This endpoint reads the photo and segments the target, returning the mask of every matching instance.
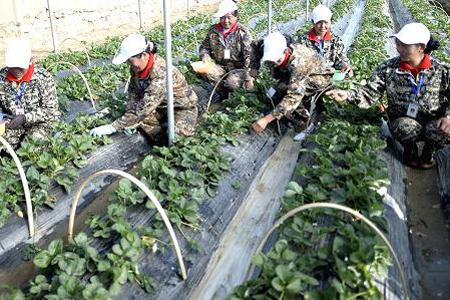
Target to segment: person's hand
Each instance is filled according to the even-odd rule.
[[[446,135],[450,135],[450,117],[443,117],[438,120],[438,128]]]
[[[26,120],[25,115],[22,114],[14,116],[14,118],[8,122],[7,121],[6,127],[9,129],[16,129],[20,128],[24,125]]]
[[[250,91],[251,90],[254,88],[254,84],[253,79],[249,79],[251,80],[245,80],[244,83],[244,88]]]
[[[348,99],[349,95],[347,91],[343,90],[332,90],[327,92],[326,91],[326,95],[331,97],[331,98],[337,102],[342,102]]]
[[[352,77],[353,75],[353,69],[349,66],[345,66],[345,67],[341,69],[341,73],[345,73],[348,74],[349,77]]]
[[[256,69],[252,69],[249,71],[250,77],[251,75],[254,79],[255,78],[259,75],[259,71]]]
[[[269,123],[275,119],[275,118],[270,114],[266,116],[262,118],[261,118],[252,124],[252,126],[253,130],[257,133],[261,133],[266,128]]]
[[[100,137],[105,135],[109,135],[115,133],[117,130],[110,124],[106,124],[108,125],[104,125],[97,127],[96,127],[90,130],[90,134],[91,136]]]

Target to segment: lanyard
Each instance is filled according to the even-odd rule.
[[[412,93],[417,97],[424,82],[425,76],[425,74],[421,72],[419,82],[416,86],[416,84],[412,75],[408,78],[410,79]]]
[[[23,96],[25,91],[26,83],[24,82],[22,82],[20,88],[20,89],[17,93],[15,99],[15,103],[16,105],[20,105],[21,104],[21,100]]]
[[[320,57],[322,57],[323,59],[324,55],[324,41],[322,39],[318,38],[317,47],[318,45]]]
[[[141,98],[145,97],[144,96],[145,90],[145,80],[140,80],[141,90]]]
[[[231,32],[225,40],[226,49],[229,49],[229,46],[234,37],[234,32]]]

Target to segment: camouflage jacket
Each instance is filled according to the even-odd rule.
[[[333,34],[330,40],[323,40],[323,55],[320,55],[321,50],[318,43],[309,39],[309,33],[306,33],[298,38],[298,43],[303,44],[312,49],[316,51],[328,65],[338,70],[340,70],[350,65],[347,57],[344,51],[344,46],[341,39]]]
[[[285,67],[289,76],[288,87],[286,95],[284,97],[271,113],[275,118],[279,119],[287,114],[292,112],[300,106],[304,97],[312,95],[329,84],[331,80],[334,70],[322,62],[322,61],[315,51],[301,44],[293,44],[290,48],[292,52]],[[279,68],[274,68],[274,71]]]
[[[234,69],[245,69],[247,72],[247,79],[251,79],[248,73],[250,66],[252,48],[251,46],[252,38],[249,30],[240,24],[239,25],[235,33],[228,35],[227,39],[225,39],[222,33],[216,29],[216,25],[212,25],[206,37],[200,47],[200,59],[210,58],[225,68],[227,72]],[[231,59],[224,59],[224,51],[227,47],[227,43],[229,43],[228,47],[231,53]]]
[[[155,59],[149,75],[146,79],[139,79],[133,72],[128,93],[127,112],[138,117],[132,119],[133,124],[130,123],[130,119],[124,116],[113,123],[114,127],[119,130],[128,127],[133,127],[158,109],[167,108],[166,73],[166,61],[155,54]],[[173,82],[174,104],[174,109],[190,109],[197,110],[197,98],[193,93],[182,73],[175,67],[173,67]]]
[[[431,58],[432,68],[422,70],[415,79],[409,71],[405,71],[399,70],[400,58],[396,57],[388,60],[379,65],[373,74],[364,86],[357,90],[350,92],[348,101],[361,107],[365,108],[369,106],[373,103],[380,100],[386,92],[388,102],[387,113],[391,120],[405,116],[410,103],[418,103],[419,109],[417,119],[423,121],[439,118],[445,116],[450,116],[450,66]],[[421,76],[424,77],[423,83],[419,90],[417,97],[413,91],[412,79],[416,88]]]
[[[13,115],[17,109],[23,109],[26,121],[23,128],[9,130],[14,131],[14,136],[20,136],[26,132],[30,128],[34,126],[39,126],[44,127],[50,130],[54,121],[58,120],[60,115],[55,83],[52,75],[43,68],[39,66],[35,65],[34,72],[31,78],[30,82],[23,82],[20,86],[15,82],[6,80],[8,69],[4,68],[0,70],[0,108],[2,113]],[[23,89],[23,95],[19,101],[18,99],[23,85],[25,85]]]

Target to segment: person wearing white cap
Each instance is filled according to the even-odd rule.
[[[6,124],[7,129],[4,137],[13,147],[17,147],[26,136],[40,138],[49,134],[52,129],[52,123],[58,119],[60,115],[56,92],[56,87],[52,76],[43,68],[33,63],[32,58],[31,46],[28,42],[22,39],[16,39],[8,42],[5,52],[5,61],[6,67],[0,70],[0,112],[11,119]]]
[[[162,132],[163,126],[167,119],[166,67],[165,60],[156,54],[157,48],[153,42],[149,41],[141,34],[131,34],[123,40],[118,52],[112,60],[113,64],[120,64],[126,62],[130,65],[131,78],[129,87],[127,108],[125,114],[111,124],[103,125],[92,129],[90,133],[95,136],[108,135],[129,128],[139,128],[151,138],[156,138]],[[194,134],[197,121],[197,96],[188,85],[182,73],[174,66],[173,71],[173,85],[175,116],[175,134],[183,136],[190,136]]]
[[[292,44],[288,47],[286,39],[280,32],[273,32],[264,39],[262,61],[269,65],[273,74],[276,72],[283,72],[287,74],[287,79],[285,83],[287,86],[286,90],[282,90],[276,89],[274,95],[281,94],[277,97],[280,101],[270,113],[252,124],[252,128],[258,133],[263,131],[270,122],[286,117],[289,121],[293,122],[295,127],[300,127],[298,124],[304,125],[309,117],[307,110],[303,107],[303,99],[316,93],[327,86],[330,83],[333,73],[332,69],[323,62],[314,50],[302,44]]]
[[[313,49],[332,67],[342,72],[347,73],[352,77],[353,72],[348,59],[344,51],[344,46],[341,39],[337,36],[333,35],[331,31],[331,21],[332,13],[327,6],[320,4],[312,10],[312,20],[313,28],[308,32],[302,35],[298,38],[298,42],[304,44]]]
[[[434,166],[433,154],[436,150],[450,143],[450,66],[431,57],[429,53],[439,48],[439,43],[433,40],[427,27],[420,23],[411,23],[404,26],[397,34],[393,35],[399,56],[388,60],[379,65],[365,86],[353,91],[334,90],[326,93],[338,102],[346,100],[362,108],[366,108],[382,99],[386,93],[388,103],[387,112],[389,128],[394,138],[403,145],[405,162],[412,167],[424,168],[430,168]],[[422,141],[424,145],[420,155],[417,143]]]
[[[250,75],[251,46],[252,38],[248,29],[239,23],[237,18],[238,8],[235,2],[231,0],[225,0],[220,3],[218,11],[214,16],[220,18],[220,22],[212,26],[200,47],[200,59],[203,61],[213,61],[215,64],[213,68],[203,75],[211,84],[216,84],[226,73],[230,72],[227,76],[222,87],[229,91],[241,87],[249,89],[253,89],[253,79]]]

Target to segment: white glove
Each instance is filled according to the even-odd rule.
[[[115,133],[117,130],[110,124],[106,124],[108,125],[103,125],[92,129],[90,130],[90,134],[91,136],[100,137],[105,135],[109,135]]]

